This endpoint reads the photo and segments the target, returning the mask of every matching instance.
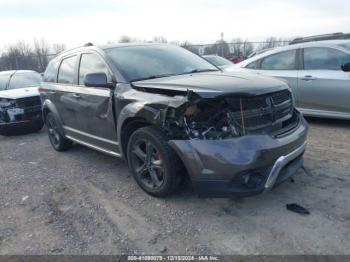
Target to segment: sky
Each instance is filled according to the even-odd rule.
[[[0,22],[1,28],[0,49],[19,41],[23,41],[31,43],[36,39],[44,39],[51,44],[65,44],[69,47],[74,47],[89,42],[96,44],[104,44],[109,41],[116,43],[121,36],[126,35],[140,39],[150,41],[155,36],[163,36],[169,41],[188,41],[194,44],[212,43],[219,39],[223,31],[225,40],[229,41],[233,38],[249,39],[253,41],[259,41],[271,36],[287,38],[334,32],[350,32],[350,0],[344,0],[218,0],[73,0],[0,0]]]

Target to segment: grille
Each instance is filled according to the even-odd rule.
[[[297,123],[297,119],[292,117],[295,113],[293,105],[292,96],[289,90],[283,90],[276,92],[259,96],[235,98],[229,98],[228,101],[230,103],[232,111],[232,117],[241,125],[242,131],[243,129],[242,121],[244,124],[244,129],[245,133],[264,133],[278,135],[280,130],[287,130],[286,126],[290,126],[292,129]],[[243,115],[243,121],[241,120]],[[241,110],[241,105],[242,107],[242,113]]]
[[[284,90],[279,92],[274,93],[271,95],[272,99],[274,105],[279,105],[287,101],[290,101],[291,99],[291,94],[288,90]]]
[[[30,107],[37,106],[41,105],[41,100],[39,96],[33,96],[35,97],[21,98],[16,100],[17,106],[17,107],[22,108],[26,108]]]

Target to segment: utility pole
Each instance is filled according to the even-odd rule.
[[[224,50],[223,51],[224,48],[224,43],[223,36],[224,38],[224,34],[222,31],[221,36],[221,54],[222,58],[224,55],[223,56]]]

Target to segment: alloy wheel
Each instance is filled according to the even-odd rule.
[[[157,189],[161,187],[164,181],[164,168],[162,159],[159,151],[150,141],[146,140],[138,140],[134,145],[132,149],[132,167],[138,177],[140,182],[145,186],[151,189]]]

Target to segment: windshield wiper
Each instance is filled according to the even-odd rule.
[[[192,70],[187,72],[179,73],[166,74],[152,75],[147,77],[135,79],[134,79],[130,82],[135,82],[139,81],[155,79],[165,77],[180,75],[182,75],[194,73],[208,72],[217,71],[221,71],[218,69],[194,69]]]
[[[205,72],[220,71],[219,69],[195,69],[191,70],[192,71],[181,73],[184,74],[199,73]]]
[[[153,75],[146,77],[142,78],[134,79],[130,82],[133,82],[147,80],[160,78],[165,77],[176,75],[178,74],[160,74],[158,75]]]

